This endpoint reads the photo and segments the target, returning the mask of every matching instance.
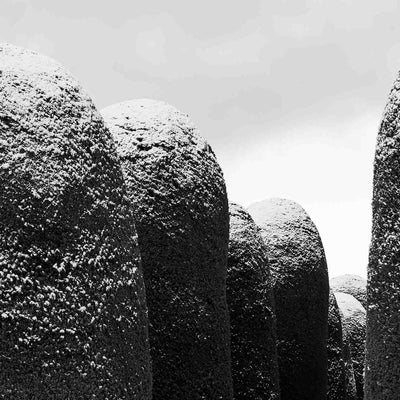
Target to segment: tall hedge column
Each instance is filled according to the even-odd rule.
[[[329,288],[327,266],[323,247],[317,229],[303,208],[294,202],[283,199],[271,199],[251,205],[248,209],[254,220],[262,229],[262,235],[267,247],[269,262],[273,278],[277,320],[278,354],[281,394],[282,400],[317,400],[326,399],[327,391],[327,333]]]
[[[372,236],[369,255],[367,301],[367,325],[365,387],[365,400],[374,400],[393,399],[398,398],[400,391],[400,362],[399,343],[400,321],[400,127],[399,123],[400,113],[400,74],[392,88],[384,112],[377,139],[374,168],[372,211],[373,215],[372,230]]]
[[[235,204],[230,204],[230,234],[228,258],[227,295],[231,324],[232,368],[235,400],[271,399],[276,400],[280,397],[276,342],[276,323],[271,275],[267,257],[267,250],[261,235],[260,230],[247,212],[241,207]]]
[[[194,399],[232,399],[229,321],[226,299],[226,278],[229,219],[227,197],[223,175],[211,148],[199,134],[186,115],[165,103],[149,100],[138,100],[116,104],[103,110],[103,114],[115,139],[129,190],[129,198],[135,212],[149,308],[151,353],[153,364],[153,396],[155,400]]]
[[[109,398],[149,400],[151,395],[151,380],[147,314],[143,279],[133,216],[128,202],[121,167],[112,138],[91,100],[77,82],[60,64],[36,53],[4,44],[0,49],[0,359],[0,397],[10,399],[54,399]]]

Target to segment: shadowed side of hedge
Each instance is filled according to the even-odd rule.
[[[260,230],[246,211],[238,205],[231,203],[229,207],[230,213],[230,235],[228,257],[227,290],[228,306],[230,310],[231,333],[232,370],[235,400],[249,400],[267,398],[273,400],[280,398],[276,343],[276,324],[271,276],[268,264],[266,247],[261,236]]]
[[[325,399],[327,394],[327,336],[329,287],[326,261],[323,247],[317,229],[303,208],[294,202],[284,199],[270,199],[251,205],[248,209],[254,220],[262,229],[262,235],[267,247],[269,262],[273,278],[277,321],[278,352],[281,398],[285,400],[300,399],[315,400]]]

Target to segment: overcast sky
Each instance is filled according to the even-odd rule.
[[[224,171],[230,199],[245,206],[268,197],[285,197],[299,202],[311,216],[319,229],[326,252],[331,277],[347,272],[366,276],[371,219],[372,173],[375,140],[386,99],[400,65],[400,12],[397,0],[346,0],[246,1],[208,0],[108,1],[0,0],[0,39],[44,53],[60,61],[78,78],[100,108],[124,100],[145,97],[163,100],[188,113],[212,146]]]

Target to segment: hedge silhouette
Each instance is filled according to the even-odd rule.
[[[280,398],[276,342],[276,324],[271,277],[264,243],[260,231],[248,213],[239,205],[230,203],[229,207],[230,215],[230,233],[228,257],[227,290],[228,307],[230,311],[231,334],[232,370],[235,400],[250,400],[267,398],[273,400]]]
[[[361,303],[352,296],[346,293],[336,292],[335,295],[339,308],[342,314],[343,334],[350,347],[352,362],[353,362],[354,374],[358,400],[363,400],[364,396],[364,371],[365,351],[366,329],[366,312]]]
[[[0,346],[0,394],[8,399],[50,399],[91,398],[150,399],[151,381],[145,293],[132,212],[128,203],[121,168],[111,136],[91,100],[72,76],[58,63],[36,53],[8,45],[1,45],[0,50],[0,310],[1,325]]]
[[[186,115],[164,103],[151,100],[133,100],[108,107],[102,112],[115,139],[129,190],[129,197],[134,209],[142,258],[149,312],[150,328],[149,332],[153,370],[153,400],[194,399],[232,399],[232,381],[231,374],[229,320],[226,298],[226,279],[229,218],[227,197],[223,175],[211,148],[199,134]]]
[[[400,391],[400,363],[399,344],[400,318],[400,271],[399,267],[400,253],[400,197],[399,193],[400,171],[399,120],[400,73],[391,90],[383,115],[379,130],[375,152],[372,207],[372,234],[369,255],[367,300],[368,304],[367,317],[367,327],[365,393],[365,400],[378,400],[398,398]]]
[[[346,293],[351,295],[359,301],[366,310],[367,304],[367,280],[359,276],[350,274],[345,274],[343,275],[337,276],[330,279],[330,285],[331,289],[335,292],[339,292]]]
[[[262,229],[262,235],[267,247],[270,266],[273,278],[277,320],[278,355],[281,395],[282,400],[315,400],[325,399],[327,394],[327,333],[329,288],[327,268],[324,251],[317,229],[303,208],[294,202],[286,199],[270,199],[251,205],[248,209],[254,220]]]
[[[328,385],[327,400],[341,400],[346,399],[346,373],[344,356],[342,324],[341,320],[340,311],[334,295],[330,290],[329,299],[328,326],[327,354],[328,356]]]

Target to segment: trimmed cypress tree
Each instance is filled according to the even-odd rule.
[[[357,391],[355,378],[353,362],[352,357],[350,346],[350,338],[345,335],[343,337],[343,353],[345,365],[346,377],[346,393],[345,400],[357,400]]]
[[[367,302],[367,280],[359,276],[355,275],[347,274],[337,276],[330,279],[330,286],[333,292],[339,292],[346,293],[351,295],[359,301],[366,310]]]
[[[359,301],[349,294],[337,292],[335,295],[339,308],[342,314],[343,334],[350,347],[352,362],[353,362],[354,374],[358,400],[363,400],[364,396],[364,371],[365,351],[366,329],[366,314],[365,310]]]
[[[280,398],[279,389],[279,378],[276,345],[276,324],[271,277],[267,257],[267,251],[259,229],[250,216],[241,206],[231,203],[229,207],[230,215],[230,233],[228,257],[227,290],[228,307],[230,311],[231,334],[232,370],[235,400],[247,400],[266,399],[275,400]]]
[[[399,343],[400,321],[400,210],[400,149],[399,136],[400,128],[399,124],[400,110],[400,73],[391,90],[382,118],[377,139],[374,166],[372,210],[372,234],[369,255],[368,273],[367,308],[367,332],[366,355],[365,384],[365,400],[371,400],[397,399],[400,392],[400,362]]]
[[[286,199],[270,199],[251,205],[248,209],[254,220],[262,229],[262,235],[267,247],[270,266],[273,278],[277,320],[278,354],[281,395],[282,400],[316,400],[326,399],[327,391],[327,333],[329,288],[327,266],[323,247],[317,229],[303,208],[296,203]]]
[[[226,298],[226,278],[229,219],[227,196],[222,172],[209,145],[199,134],[186,115],[164,103],[151,100],[134,100],[111,106],[102,111],[115,139],[129,190],[129,198],[134,208],[144,273],[149,311],[150,329],[149,333],[153,368],[153,400],[194,399],[232,399],[229,320]]]
[[[0,395],[8,399],[50,399],[91,398],[150,399],[151,383],[147,314],[143,281],[133,217],[126,195],[126,190],[120,165],[112,138],[91,100],[76,81],[62,66],[50,59],[30,51],[4,44],[0,48],[0,310],[1,325],[0,346]]]
[[[329,299],[328,326],[328,340],[327,344],[328,366],[328,385],[327,400],[341,400],[346,399],[346,374],[344,357],[342,325],[340,311],[333,293],[330,290]]]

